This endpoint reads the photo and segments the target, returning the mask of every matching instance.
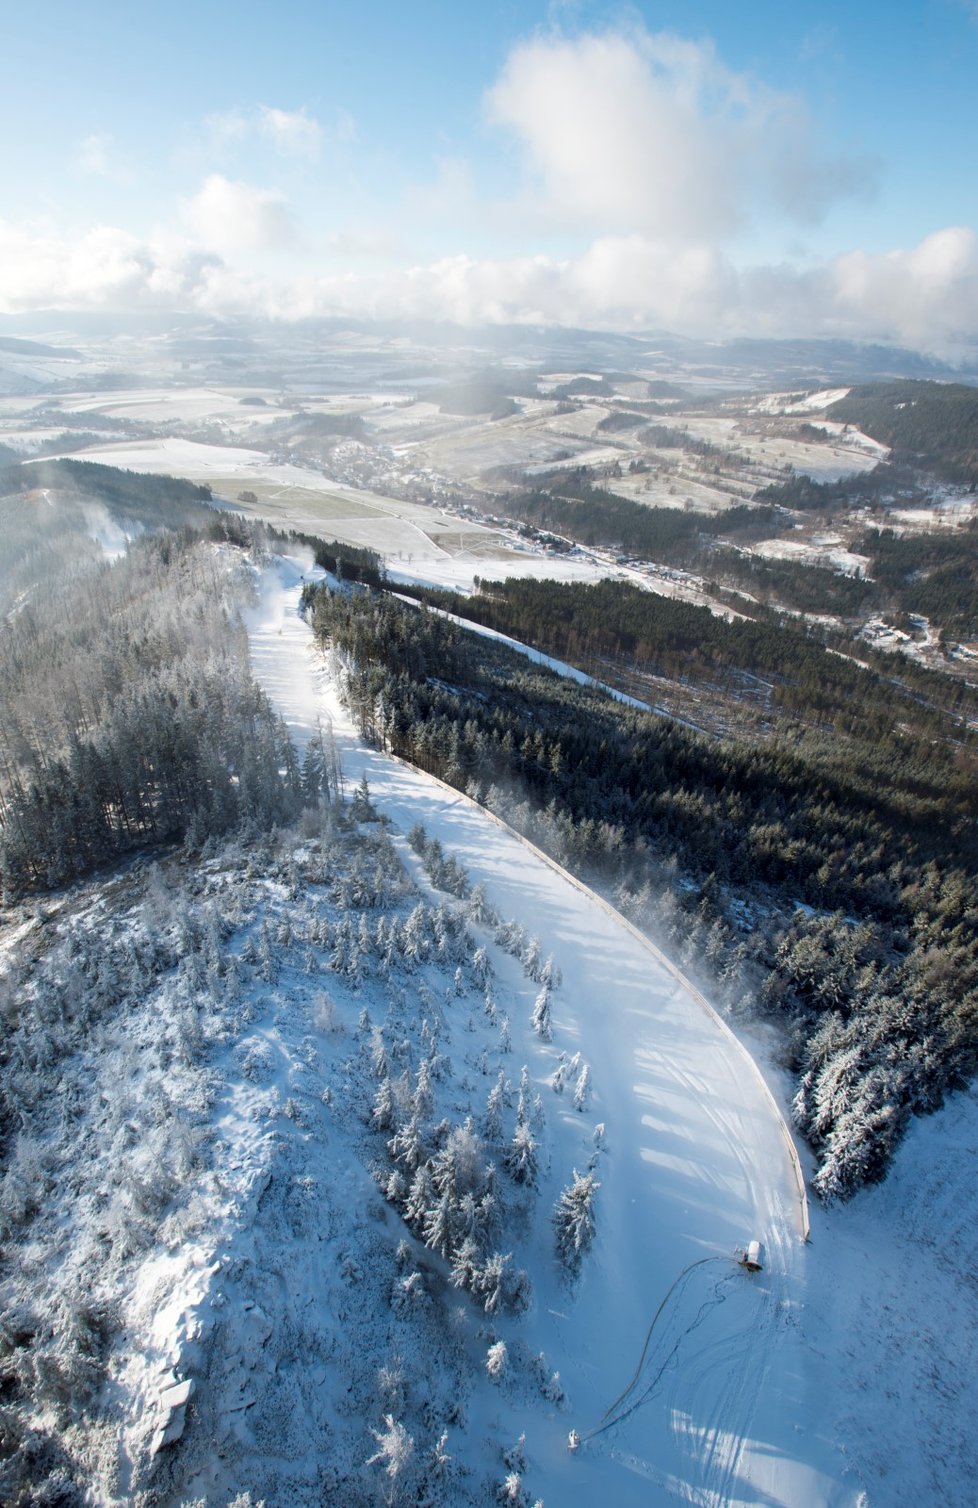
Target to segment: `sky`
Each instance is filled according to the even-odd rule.
[[[714,0],[622,5],[573,0],[497,0],[478,8],[440,0],[344,2],[171,0],[165,8],[39,0],[7,15],[0,114],[0,313],[56,308],[177,309],[213,314],[330,315],[668,330],[719,338],[737,334],[879,338],[949,355],[978,341],[978,0],[826,0],[816,8]]]

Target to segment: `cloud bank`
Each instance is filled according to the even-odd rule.
[[[625,329],[659,328],[719,338],[742,334],[832,336],[894,341],[929,351],[951,353],[961,342],[978,340],[978,238],[968,227],[948,228],[930,235],[913,248],[878,254],[851,251],[806,269],[772,265],[738,269],[720,252],[709,246],[669,248],[636,235],[597,239],[579,256],[561,260],[545,256],[493,260],[454,256],[391,272],[275,278],[243,270],[228,259],[184,241],[141,242],[119,228],[99,227],[77,242],[30,235],[0,221],[0,311],[13,312],[34,308],[173,306],[219,314],[254,313],[282,319],[316,315],[457,321],[464,324],[525,323]],[[207,185],[190,207],[199,224],[214,217],[223,243],[248,234],[254,244],[279,235],[281,206],[241,192],[242,186],[223,181]]]
[[[179,200],[157,233],[141,239],[120,226],[98,225],[77,238],[0,221],[0,312],[37,308],[165,306],[219,314],[258,313],[282,319],[318,315],[668,330],[708,337],[818,335],[892,341],[947,355],[978,340],[978,237],[965,225],[937,228],[913,245],[871,252],[853,247],[816,261],[738,259],[738,239],[762,226],[805,227],[829,215],[841,199],[872,192],[875,169],[858,155],[830,151],[799,99],[727,69],[710,44],[636,30],[535,38],[515,46],[484,102],[489,127],[512,152],[516,176],[509,199],[482,197],[470,163],[444,158],[434,188],[401,185],[384,194],[385,216],[351,225],[333,221],[326,206],[343,201],[320,158],[326,143],[359,143],[353,119],[340,115],[330,132],[311,114],[261,105],[208,118],[204,131],[217,157],[267,144],[266,171],[289,171],[290,193],[213,170]],[[414,227],[452,205],[443,218],[457,239],[443,254],[405,262]],[[494,224],[504,248],[491,256],[459,249],[464,215]],[[79,165],[94,175],[110,168],[109,139],[92,136],[80,145]]]

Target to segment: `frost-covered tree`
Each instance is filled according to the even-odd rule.
[[[550,1041],[552,1036],[551,1007],[551,995],[549,987],[544,985],[539,992],[535,1001],[531,1017],[532,1026],[539,1037],[545,1041]]]
[[[426,1216],[436,1197],[431,1179],[429,1162],[421,1162],[415,1171],[410,1183],[404,1208],[404,1216],[410,1226],[417,1231],[421,1230]]]
[[[541,982],[543,965],[540,939],[534,935],[527,944],[522,960],[524,970],[528,977],[535,982]]]
[[[424,1159],[424,1139],[421,1129],[419,1118],[415,1112],[388,1142],[388,1150],[396,1162],[409,1173],[415,1173]]]
[[[393,1131],[396,1126],[396,1114],[394,1093],[389,1077],[383,1077],[375,1096],[371,1113],[371,1124],[380,1131]]]
[[[540,973],[540,980],[541,984],[552,990],[558,990],[562,983],[562,977],[561,970],[556,964],[552,954],[547,959]]]
[[[486,1112],[484,1121],[485,1137],[491,1143],[497,1143],[502,1139],[503,1129],[503,1122],[502,1118],[505,1101],[505,1077],[500,1069],[497,1081],[490,1091],[487,1099]]]
[[[488,1376],[495,1382],[500,1382],[507,1372],[508,1358],[506,1342],[500,1339],[488,1347],[485,1364]]]
[[[371,1071],[376,1079],[384,1079],[388,1077],[390,1069],[387,1051],[382,1029],[378,1026],[374,1026],[371,1031],[370,1048]]]
[[[389,1483],[386,1496],[388,1505],[395,1505],[405,1485],[414,1457],[414,1440],[401,1422],[395,1420],[392,1414],[387,1414],[381,1431],[371,1431],[378,1446],[378,1451],[366,1461],[368,1466],[382,1464]]]
[[[486,895],[484,884],[480,881],[474,886],[468,899],[468,914],[474,924],[492,926],[496,919],[494,910]]]
[[[473,1237],[467,1236],[459,1245],[452,1259],[452,1282],[455,1287],[470,1290],[474,1289],[480,1266],[480,1255],[478,1245]]]
[[[429,956],[431,943],[429,923],[425,906],[420,900],[408,916],[403,928],[403,952],[405,957],[414,962],[423,961]]]
[[[480,985],[484,988],[493,975],[492,965],[485,946],[481,945],[475,951],[472,958],[472,965],[475,976]]]
[[[530,1117],[530,1080],[528,1067],[525,1063],[521,1068],[519,1083],[517,1106],[517,1122],[522,1124],[528,1121]]]
[[[426,1120],[431,1116],[434,1106],[434,1099],[431,1084],[431,1072],[429,1059],[422,1059],[418,1069],[416,1086],[413,1097],[413,1108],[415,1116],[420,1120]]]
[[[572,1183],[562,1191],[555,1206],[553,1217],[557,1255],[562,1264],[571,1272],[576,1272],[593,1241],[595,1233],[594,1205],[597,1189],[601,1186],[592,1174],[580,1175],[575,1168]]]
[[[506,1306],[508,1283],[508,1265],[511,1260],[511,1255],[494,1252],[488,1258],[477,1279],[478,1291],[482,1297],[485,1313],[492,1315],[502,1312]]]
[[[504,1166],[515,1183],[526,1186],[532,1186],[535,1182],[537,1174],[537,1145],[528,1122],[519,1122],[516,1127],[512,1140],[504,1155]]]
[[[574,1091],[573,1102],[575,1109],[582,1111],[587,1107],[590,1089],[590,1070],[586,1063],[582,1068],[577,1080]]]
[[[422,1227],[425,1244],[444,1258],[448,1258],[454,1246],[454,1201],[452,1192],[446,1188],[434,1206],[427,1211]]]
[[[352,814],[357,821],[376,821],[376,811],[372,804],[366,772],[364,772],[355,790],[352,802]]]
[[[448,1432],[444,1431],[430,1451],[427,1466],[427,1475],[434,1482],[443,1483],[448,1480],[453,1466],[453,1459],[447,1449],[448,1439]]]

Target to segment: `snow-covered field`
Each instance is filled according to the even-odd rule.
[[[804,415],[823,412],[830,405],[847,397],[851,390],[848,386],[830,389],[820,389],[800,397],[793,393],[768,393],[753,405],[756,412],[774,415]]]
[[[839,537],[834,535],[822,536],[816,535],[797,540],[778,538],[760,541],[752,547],[752,552],[760,557],[792,559],[808,564],[824,566],[845,574],[854,575],[867,572],[871,563],[869,557],[847,550]]]

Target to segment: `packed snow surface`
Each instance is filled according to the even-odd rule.
[[[502,913],[518,917],[559,959],[565,982],[555,1007],[555,1039],[584,1055],[592,1069],[595,1112],[605,1124],[607,1150],[599,1162],[598,1240],[574,1289],[553,1272],[535,1273],[535,1305],[521,1325],[528,1344],[558,1362],[570,1408],[548,1420],[532,1446],[549,1501],[565,1505],[736,1504],[857,1504],[859,1490],[820,1426],[825,1402],[797,1329],[812,1255],[803,1243],[804,1213],[790,1140],[769,1090],[743,1047],[676,970],[610,908],[460,793],[362,744],[297,610],[304,561],[278,561],[264,573],[260,603],[248,622],[255,672],[301,745],[329,718],[348,785],[366,775],[373,803],[401,833],[419,822],[463,863]],[[570,1102],[556,1106],[563,1134],[584,1168],[593,1149]],[[735,1259],[752,1238],[763,1242],[764,1270],[749,1276]],[[570,1426],[584,1441],[575,1453],[566,1448]]]

